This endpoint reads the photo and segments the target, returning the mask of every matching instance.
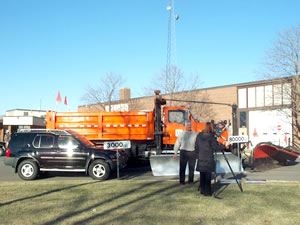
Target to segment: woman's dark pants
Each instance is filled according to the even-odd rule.
[[[212,195],[211,186],[211,179],[212,173],[210,172],[200,172],[200,190],[201,194],[205,195],[206,196],[210,196]]]

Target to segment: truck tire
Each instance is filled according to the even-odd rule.
[[[90,165],[88,170],[89,172],[89,176],[90,176],[95,180],[106,180],[110,175],[110,168],[108,164],[105,161],[101,160],[94,160]]]
[[[35,180],[39,173],[38,169],[39,170],[37,165],[34,161],[29,159],[30,160],[25,160],[20,163],[18,167],[18,174],[21,179],[26,180]]]

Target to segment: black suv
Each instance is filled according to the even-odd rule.
[[[17,174],[24,180],[32,180],[36,178],[40,172],[46,171],[79,172],[85,172],[94,179],[99,180],[105,180],[110,176],[111,172],[117,169],[117,159],[119,159],[119,168],[125,168],[127,161],[127,156],[125,152],[116,150],[105,150],[101,147],[95,145],[84,137],[73,131],[67,130],[23,130],[16,133],[12,136],[6,151],[6,157],[4,160],[5,165],[12,166]]]

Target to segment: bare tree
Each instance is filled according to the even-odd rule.
[[[266,51],[266,57],[263,64],[263,70],[262,72],[264,76],[270,78],[274,78],[292,76],[299,76],[300,56],[300,24],[296,27],[294,27],[283,32],[278,32],[278,40],[273,43],[274,46],[270,49]]]
[[[215,114],[212,105],[203,103],[199,103],[195,104],[191,103],[187,103],[186,106],[191,109],[192,112],[196,119],[197,119],[200,121],[209,121],[215,118]],[[187,94],[191,96],[190,97],[186,96],[188,99],[192,99],[192,101],[199,101],[206,102],[210,102],[212,101],[209,96],[209,95],[205,90],[204,93],[203,91],[197,98],[197,95],[192,95],[192,91]]]
[[[300,115],[300,106],[299,102],[300,98],[300,82],[299,78],[300,66],[300,23],[299,25],[278,33],[278,39],[273,43],[273,47],[266,51],[266,56],[264,61],[262,64],[262,70],[260,73],[266,78],[270,79],[279,78],[284,83],[288,81],[288,80],[292,80],[291,88],[286,90],[273,90],[275,91],[282,91],[284,96],[289,97],[291,104],[293,123],[293,131],[295,138],[299,139],[300,125],[299,117]],[[300,142],[298,139],[299,144]]]
[[[105,106],[108,106],[108,111],[112,111],[111,110],[112,101],[118,100],[118,97],[119,89],[124,82],[124,81],[123,77],[119,74],[118,74],[111,72],[110,73],[106,73],[106,75],[100,80],[100,84],[95,87],[90,87],[92,86],[87,87],[86,92],[82,98],[83,101],[87,104],[94,104],[94,109],[99,110],[105,111]]]
[[[184,105],[190,108],[193,112],[195,117],[200,120],[205,120],[212,119],[214,116],[213,112],[211,109],[211,105],[198,104],[185,102],[183,100],[191,101],[208,101],[209,97],[207,93],[197,91],[200,87],[202,83],[200,80],[200,77],[198,73],[192,74],[189,76],[185,76],[181,69],[173,65],[172,64],[169,71],[163,69],[159,75],[154,78],[151,87],[145,87],[145,95],[153,95],[154,90],[160,90],[161,94],[165,95],[169,99],[180,99],[184,102],[177,102],[167,101],[167,106],[180,106]]]
[[[184,76],[184,74],[181,69],[177,67],[172,65],[171,67],[170,65],[170,70],[162,69],[160,74],[158,76],[154,77],[150,87],[145,88],[146,92],[144,93],[151,95],[152,95],[154,90],[160,90],[162,95],[163,94],[167,94],[171,96],[171,99],[175,93],[183,91],[192,90],[200,87],[200,82],[198,74],[189,76],[189,77]]]

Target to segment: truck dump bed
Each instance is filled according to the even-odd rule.
[[[154,140],[154,113],[146,111],[116,112],[60,112],[48,111],[46,115],[46,129],[64,129],[73,130],[85,136],[89,139],[93,141],[125,140]]]

